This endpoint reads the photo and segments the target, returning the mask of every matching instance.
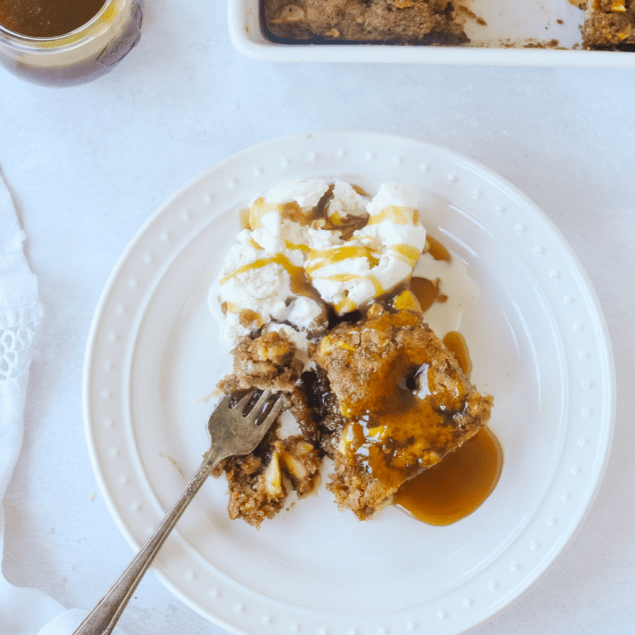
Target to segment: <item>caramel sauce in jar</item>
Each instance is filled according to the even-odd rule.
[[[57,87],[77,85],[97,78],[112,69],[139,41],[141,33],[142,11],[143,0],[0,0],[0,63],[11,72],[25,80],[38,84]]]
[[[49,38],[67,34],[89,22],[105,4],[105,0],[36,0],[1,0],[0,5],[0,24],[18,34],[40,38]]]
[[[432,525],[448,525],[458,521],[475,511],[491,494],[499,481],[503,464],[503,454],[501,446],[495,435],[486,427],[480,430],[460,447],[446,456],[437,464],[428,468],[402,485],[394,496],[393,503],[402,508],[419,520]]]

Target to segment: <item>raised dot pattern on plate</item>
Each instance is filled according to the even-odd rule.
[[[128,531],[127,538],[136,546],[157,514],[155,501],[147,497],[148,486],[129,441],[128,406],[124,378],[134,324],[142,316],[144,294],[155,284],[161,267],[184,238],[209,222],[209,215],[238,205],[263,186],[303,176],[364,174],[368,168],[378,179],[410,181],[442,195],[491,225],[496,232],[526,259],[560,325],[563,350],[579,363],[569,365],[571,423],[563,442],[560,463],[553,477],[553,485],[540,510],[506,551],[474,575],[444,593],[441,605],[432,602],[372,616],[300,613],[290,622],[289,608],[230,583],[210,567],[203,566],[193,575],[183,575],[179,558],[160,557],[162,582],[188,599],[204,615],[244,632],[261,633],[266,623],[268,633],[309,632],[317,634],[416,631],[423,622],[432,635],[438,623],[445,633],[459,632],[486,619],[494,606],[511,601],[548,566],[555,556],[553,546],[566,544],[592,498],[603,469],[611,436],[614,380],[601,313],[588,289],[584,275],[574,277],[568,274],[577,267],[546,218],[498,176],[460,156],[420,142],[372,133],[323,132],[283,139],[256,146],[251,152],[225,162],[221,171],[210,170],[152,218],[118,265],[98,307],[89,344],[84,391],[87,430],[95,467],[107,503]],[[106,359],[112,366],[92,362]],[[592,358],[593,365],[578,362]],[[576,323],[585,328],[569,328]]]

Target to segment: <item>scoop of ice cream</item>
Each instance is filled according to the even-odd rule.
[[[288,203],[296,203],[304,214],[308,214],[312,212],[329,188],[329,184],[322,180],[297,179],[299,180],[288,181],[280,183],[270,189],[263,199],[268,203],[276,205],[280,205]]]
[[[351,238],[345,241],[325,230],[308,230],[311,246],[305,268],[313,284],[325,301],[333,306],[339,315],[354,310],[364,303],[390,290],[410,276],[425,244],[426,231],[420,222],[416,194],[402,184],[387,183],[382,185],[377,194],[368,204],[366,208],[370,216],[367,226],[354,232]]]
[[[350,216],[358,217],[368,215],[366,208],[370,199],[363,191],[346,182],[338,181],[333,185],[333,197],[330,201],[327,207],[327,217],[334,226],[342,225]]]
[[[209,293],[209,308],[218,316],[218,310],[212,309],[213,305],[220,306],[224,325],[224,338],[230,345],[234,345],[245,336],[271,322],[288,323],[303,331],[309,332],[316,329],[325,316],[325,309],[315,296],[303,268],[308,241],[307,232],[313,210],[330,186],[324,181],[299,180],[280,184],[269,190],[265,196],[254,199],[249,210],[249,227],[238,234],[238,244],[231,247],[225,259],[221,273]]]
[[[238,234],[238,243],[229,250],[221,273],[210,294],[210,303],[219,303],[226,322],[225,338],[231,344],[268,323],[287,323],[306,333],[316,330],[325,318],[325,309],[319,298],[332,305],[338,314],[346,313],[384,293],[408,278],[425,244],[425,230],[420,222],[416,194],[403,185],[390,183],[381,186],[376,196],[371,200],[359,189],[346,182],[336,182],[332,187],[322,180],[297,180],[280,183],[262,196],[254,199],[249,210],[249,227]],[[362,219],[345,232],[340,228],[352,217]],[[351,230],[364,224],[368,215],[368,223],[361,229]]]
[[[324,180],[297,180],[280,183],[269,190],[264,197],[258,197],[252,202],[249,212],[249,226],[251,230],[251,237],[255,243],[270,254],[279,253],[284,254],[294,265],[302,266],[304,259],[303,251],[308,243],[306,231],[313,219],[313,211],[330,187]]]
[[[291,294],[290,285],[290,277],[283,265],[272,260],[266,252],[242,241],[229,249],[220,275],[210,291],[209,302],[210,306],[218,304],[225,317],[225,339],[232,345],[254,330],[283,314],[287,308],[286,301]],[[243,240],[247,237],[246,232],[241,232]]]

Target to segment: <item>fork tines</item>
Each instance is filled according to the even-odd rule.
[[[278,395],[273,402],[269,401],[271,397],[272,393],[270,389],[263,390],[254,405],[250,407],[253,402],[254,394],[255,396],[259,389],[252,389],[247,394],[242,397],[234,407],[234,409],[241,411],[244,417],[258,425],[270,422],[278,416],[282,410],[283,402],[281,395]],[[267,406],[271,407],[267,413]]]

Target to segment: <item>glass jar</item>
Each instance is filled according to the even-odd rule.
[[[103,75],[116,65],[139,41],[142,18],[141,0],[106,0],[103,6],[94,17],[82,26],[64,35],[43,38],[27,36],[12,32],[0,24],[0,63],[17,76],[37,84],[52,86],[69,86],[83,83]]]

